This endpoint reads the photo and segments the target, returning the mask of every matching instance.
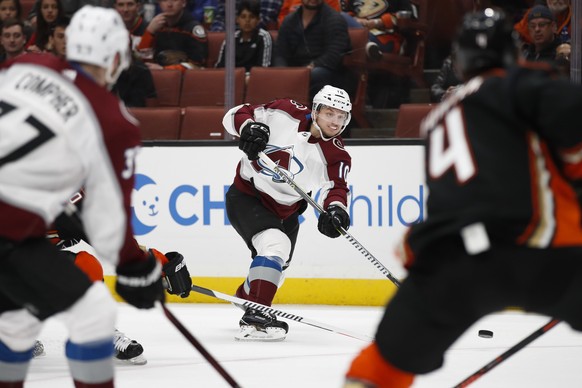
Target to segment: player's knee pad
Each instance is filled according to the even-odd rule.
[[[80,299],[70,308],[61,315],[61,319],[63,320],[69,331],[69,338],[71,342],[78,343],[82,343],[98,341],[112,336],[117,315],[117,305],[104,283],[100,282],[95,282]]]
[[[4,343],[9,349],[15,352],[22,352],[30,350],[33,346],[42,328],[42,322],[28,311],[24,309],[5,311],[0,316],[0,342]]]
[[[103,281],[103,268],[100,262],[91,254],[85,251],[81,251],[77,253],[74,264],[81,269],[89,277],[91,281]]]
[[[257,252],[257,255],[264,256],[275,256],[281,258],[284,262],[288,260],[291,252],[291,242],[287,235],[278,229],[267,229],[255,235],[252,239],[253,245]]]

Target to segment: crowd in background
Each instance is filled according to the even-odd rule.
[[[351,51],[348,29],[361,28],[368,30],[369,39],[366,51],[369,62],[381,61],[384,53],[403,55],[407,43],[399,25],[403,19],[418,18],[418,10],[412,0],[397,0],[388,2],[340,0],[236,0],[235,62],[237,67],[245,67],[248,75],[252,66],[304,66],[311,69],[310,98],[326,83],[348,90],[351,95],[355,92],[354,74],[344,67],[342,59]],[[155,104],[156,93],[150,72],[151,69],[179,69],[183,71],[194,71],[207,65],[208,52],[208,32],[225,31],[225,0],[37,0],[25,15],[20,0],[0,0],[0,20],[2,30],[0,46],[0,60],[4,60],[29,52],[43,52],[64,56],[64,30],[72,14],[81,6],[87,3],[115,8],[120,14],[131,36],[133,64],[120,79],[115,89],[128,106],[150,106]],[[571,0],[534,0],[519,2],[498,2],[483,0],[469,0],[472,8],[477,9],[492,5],[504,8],[515,19],[515,30],[520,36],[523,59],[530,61],[545,61],[551,63],[564,75],[569,75],[571,28]],[[367,104],[375,108],[394,108],[409,101],[409,89],[416,86],[407,78],[371,71]],[[431,86],[431,100],[437,103],[454,91],[459,82],[454,69],[454,52],[443,60],[441,72]],[[225,66],[225,44],[223,44],[215,67]]]

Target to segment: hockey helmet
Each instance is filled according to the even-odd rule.
[[[468,79],[490,68],[499,67],[505,68],[515,63],[517,59],[517,36],[512,25],[503,11],[489,8],[483,10],[467,14],[463,19],[461,26],[453,43],[453,51],[455,55],[455,65],[463,78]]]
[[[331,138],[326,137],[317,123],[317,116],[323,105],[343,111],[347,113],[346,117],[340,131],[333,137],[337,136],[343,132],[351,120],[351,113],[352,106],[349,95],[345,90],[329,85],[325,85],[314,97],[312,107],[313,122],[315,126],[320,133],[323,140],[330,140]]]
[[[95,65],[106,69],[106,82],[111,85],[115,83],[121,72],[130,66],[130,57],[129,34],[118,12],[113,9],[86,5],[74,14],[69,25],[66,30],[66,55],[68,60]],[[119,65],[115,67],[116,54],[119,54]]]

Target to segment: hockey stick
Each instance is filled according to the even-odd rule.
[[[489,371],[532,342],[557,325],[560,321],[556,319],[552,319],[543,326],[535,331],[502,354],[498,356],[490,362],[455,386],[453,388],[463,388],[468,386]]]
[[[159,302],[163,311],[166,316],[170,321],[199,352],[228,383],[231,387],[236,388],[240,388],[240,386],[230,375],[219,363],[205,348],[172,313],[166,306],[163,302]]]
[[[192,285],[192,290],[205,295],[230,302],[244,309],[250,308],[275,315],[279,317],[301,323],[332,332],[364,341],[370,342],[374,338],[352,332],[339,328],[312,320],[296,315],[278,310],[270,307],[233,296],[221,293],[217,291],[194,285]]]
[[[267,165],[267,167],[278,175],[288,184],[304,199],[320,213],[326,213],[326,211],[301,188],[284,172],[282,171],[274,161],[263,152],[259,152],[258,154],[261,161]],[[395,286],[400,287],[400,281],[377,259],[366,249],[349,233],[342,227],[340,226],[337,230],[361,253],[395,285]]]

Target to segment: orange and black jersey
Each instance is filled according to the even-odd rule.
[[[177,24],[171,27],[168,26],[161,28],[154,36],[146,29],[139,44],[138,49],[143,49],[153,47],[154,51],[154,59],[157,58],[159,53],[168,50],[183,51],[192,63],[201,66],[205,66],[208,54],[208,41],[206,31],[203,26],[188,13],[184,12],[178,21]]]
[[[426,221],[414,226],[409,239],[412,249],[416,252],[433,240],[446,235],[457,234],[466,226],[481,221],[492,240],[540,248],[547,247],[582,245],[581,210],[575,191],[582,181],[582,88],[567,81],[554,79],[548,71],[538,67],[518,67],[507,70],[494,70],[470,80],[452,96],[433,109],[423,123],[422,130],[426,137],[426,178],[429,191]]]

